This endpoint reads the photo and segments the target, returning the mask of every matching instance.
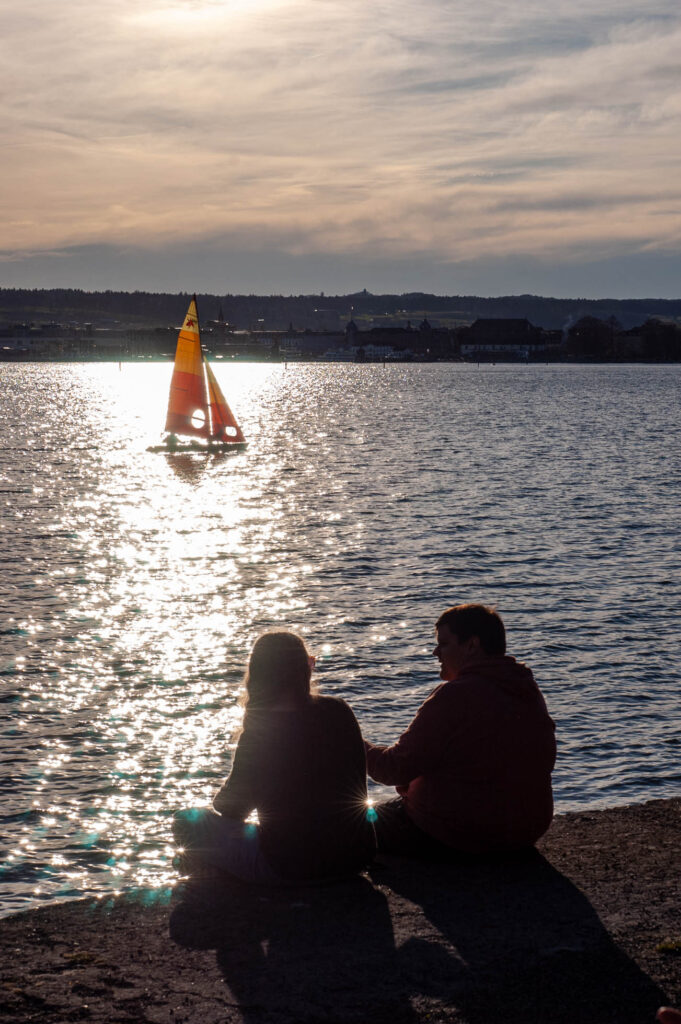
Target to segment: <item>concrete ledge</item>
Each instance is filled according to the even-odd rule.
[[[289,1024],[295,1022],[402,1024],[408,1022],[490,1024],[654,1024],[655,1009],[663,1004],[681,1006],[681,798],[626,807],[558,816],[536,854],[513,862],[427,864],[384,858],[363,878],[330,886],[267,890],[245,887],[215,876],[178,885],[168,905],[143,892],[105,901],[85,900],[24,913],[0,921],[0,1021],[62,1022],[88,1021],[172,1024]]]

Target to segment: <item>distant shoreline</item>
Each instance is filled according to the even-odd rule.
[[[345,359],[328,359],[312,356],[299,356],[292,358],[258,358],[251,355],[226,357],[221,356],[215,357],[208,352],[208,360],[216,366],[249,363],[268,365],[293,365],[298,364],[372,366],[383,365],[390,366],[431,365],[435,364],[532,366],[551,365],[564,365],[577,367],[601,365],[644,367],[642,366],[666,366],[681,365],[681,360],[655,360],[561,359],[557,358],[524,360],[507,358],[483,359],[454,358],[374,359],[359,360]],[[132,357],[128,355],[85,356],[66,356],[62,358],[37,358],[33,355],[21,356],[0,353],[0,363],[47,365],[76,364],[127,364],[131,365],[156,364],[172,364],[174,355]]]

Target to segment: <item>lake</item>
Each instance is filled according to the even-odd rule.
[[[276,625],[299,631],[317,657],[319,687],[350,702],[368,739],[393,741],[437,682],[432,624],[445,607],[468,600],[495,604],[505,620],[510,653],[532,666],[558,728],[559,759],[554,776],[557,811],[620,804],[678,794],[681,603],[681,366],[247,364],[216,361],[213,367],[249,442],[246,451],[207,455],[148,452],[161,439],[171,364],[0,364],[0,559],[0,746],[0,914],[52,900],[140,887],[164,891],[174,880],[169,819],[177,807],[207,803],[227,772],[240,720],[239,687],[250,645],[261,631]]]

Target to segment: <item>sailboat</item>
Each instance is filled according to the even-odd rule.
[[[211,445],[245,444],[245,438],[204,355],[201,342],[196,298],[194,294],[179,333],[171,382],[165,429],[169,434],[166,444],[170,447],[177,446],[177,435],[203,439]]]

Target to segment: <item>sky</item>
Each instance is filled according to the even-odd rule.
[[[359,0],[0,0],[1,60],[0,287],[75,287],[87,289],[286,294],[425,291],[440,294],[531,294],[590,298],[681,297],[681,13],[679,0]]]

